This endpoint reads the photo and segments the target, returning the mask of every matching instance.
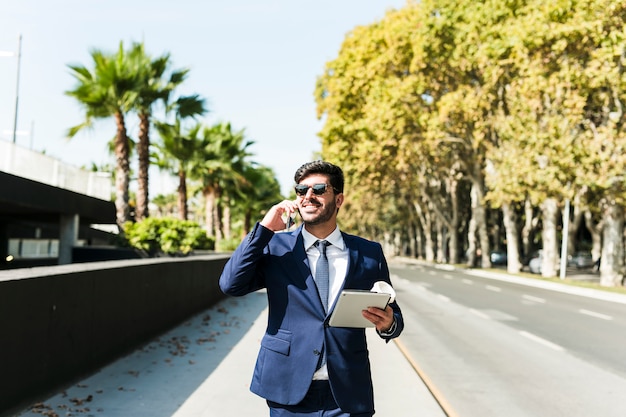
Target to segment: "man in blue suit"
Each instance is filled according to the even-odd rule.
[[[295,174],[297,200],[285,200],[272,207],[240,245],[226,265],[220,279],[220,288],[228,295],[241,296],[263,288],[267,291],[269,314],[266,332],[262,340],[251,384],[251,391],[266,399],[272,416],[371,417],[374,413],[373,392],[365,329],[332,327],[328,323],[336,298],[342,289],[370,290],[376,282],[382,281],[391,285],[387,263],[380,244],[340,231],[337,225],[337,214],[344,201],[344,179],[342,169],[323,160],[303,164]],[[361,314],[375,325],[377,333],[386,341],[399,336],[403,328],[403,317],[395,300],[384,309],[370,307]],[[285,229],[285,219],[298,211],[304,224],[292,232],[276,233]]]

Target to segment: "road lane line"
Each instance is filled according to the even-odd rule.
[[[439,294],[436,296],[443,301],[448,302],[450,301],[450,298],[446,296]]]
[[[452,275],[448,274],[444,274],[443,277],[444,279],[451,280],[453,279]]]
[[[582,309],[580,309],[579,312],[586,315],[597,318],[609,321],[614,319],[613,318],[613,317],[608,315],[588,310]]]
[[[470,312],[475,315],[481,318],[488,320],[490,320],[490,317],[486,314],[477,310],[473,309],[470,309]]]
[[[544,339],[540,337],[525,331],[519,331],[520,334],[525,337],[536,342],[552,349],[556,351],[563,351],[566,350],[562,347],[558,345]]]
[[[501,288],[494,286],[488,285],[487,284],[485,288],[490,291],[497,292],[501,292]]]
[[[454,271],[456,268],[452,265],[442,264],[438,264],[434,266],[437,270],[438,269],[449,271]]]
[[[473,283],[473,281],[468,279],[462,279],[462,282],[465,284],[472,285]]]
[[[522,298],[527,300],[539,303],[546,303],[546,300],[542,298],[532,296],[528,295],[523,295]]]
[[[403,343],[400,338],[395,338],[394,341],[399,349],[415,371],[419,377],[424,383],[426,387],[432,395],[435,400],[439,405],[447,417],[459,417],[459,415],[452,407],[441,392],[434,384],[432,381],[418,365],[416,361],[412,357]]]

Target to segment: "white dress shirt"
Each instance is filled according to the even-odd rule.
[[[331,244],[327,246],[326,253],[329,264],[329,294],[328,307],[332,307],[344,283],[347,272],[349,255],[339,228],[337,226],[330,235],[323,239],[319,239],[310,233],[303,227],[302,230],[303,241],[312,275],[315,277],[316,267],[317,261],[320,255],[319,251],[314,245],[317,240],[325,240]],[[313,377],[314,380],[324,379],[328,379],[328,373],[325,365],[316,371]]]
[[[348,252],[338,227],[329,235],[323,239],[319,239],[308,232],[303,227],[302,232],[304,244],[313,278],[315,277],[317,261],[320,255],[319,250],[313,245],[319,240],[325,240],[331,244],[327,246],[326,253],[329,264],[329,297],[328,304],[329,308],[332,306],[343,285],[347,271],[348,263]]]

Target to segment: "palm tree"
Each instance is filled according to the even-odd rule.
[[[114,117],[117,128],[114,144],[116,163],[115,183],[117,223],[120,227],[129,219],[129,186],[130,168],[129,157],[130,151],[125,119],[126,114],[134,108],[143,79],[139,61],[129,56],[124,50],[122,41],[116,54],[106,54],[99,50],[95,49],[90,52],[93,60],[93,70],[80,65],[68,65],[77,81],[75,88],[66,92],[67,95],[73,97],[81,104],[85,111],[85,120],[80,124],[70,128],[67,133],[68,137],[73,137],[81,130],[92,125],[94,119]]]
[[[202,192],[205,199],[205,225],[208,236],[215,236],[216,246],[223,237],[221,218],[222,218],[219,203],[225,187],[232,189],[237,187],[244,180],[243,173],[246,163],[245,158],[251,155],[246,150],[253,142],[244,140],[244,131],[233,132],[230,123],[219,123],[211,127],[206,127],[201,134],[204,144],[202,151],[198,154],[196,162],[192,168],[192,174],[194,178],[199,179],[202,183]]]
[[[166,72],[170,64],[170,54],[165,54],[153,60],[145,52],[143,43],[134,43],[131,49],[131,55],[142,61],[138,64],[144,69],[143,74],[144,79],[139,92],[136,108],[140,122],[137,150],[138,156],[138,181],[136,219],[140,220],[148,216],[149,188],[150,142],[149,133],[153,107],[160,100],[168,109],[171,93],[186,79],[189,69],[181,69],[173,71],[166,78]],[[191,117],[203,114],[207,111],[204,105],[204,101],[196,96],[180,97],[174,104],[177,114],[183,117]]]
[[[187,176],[193,162],[195,156],[202,147],[203,143],[198,138],[198,134],[202,127],[199,122],[185,133],[182,128],[181,118],[177,117],[174,124],[161,123],[159,122],[155,124],[161,138],[161,144],[156,146],[161,152],[155,156],[159,167],[175,174],[178,178],[178,186],[177,190],[178,198],[178,208],[179,218],[186,221],[188,217],[187,190]]]
[[[248,164],[245,168],[243,174],[245,181],[235,200],[236,206],[241,212],[243,218],[242,231],[242,238],[251,231],[252,223],[252,219],[261,217],[268,208],[282,200],[280,185],[272,169],[265,166],[256,166],[253,164]]]

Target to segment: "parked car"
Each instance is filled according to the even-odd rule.
[[[532,255],[528,264],[529,269],[531,273],[540,274],[541,274],[542,256],[542,250],[539,250]]]
[[[596,264],[592,257],[591,253],[587,252],[581,252],[577,252],[572,255],[568,257],[568,266],[575,267],[579,269],[591,268]]]
[[[507,253],[504,251],[493,251],[491,252],[490,253],[490,260],[492,265],[507,265]]]

